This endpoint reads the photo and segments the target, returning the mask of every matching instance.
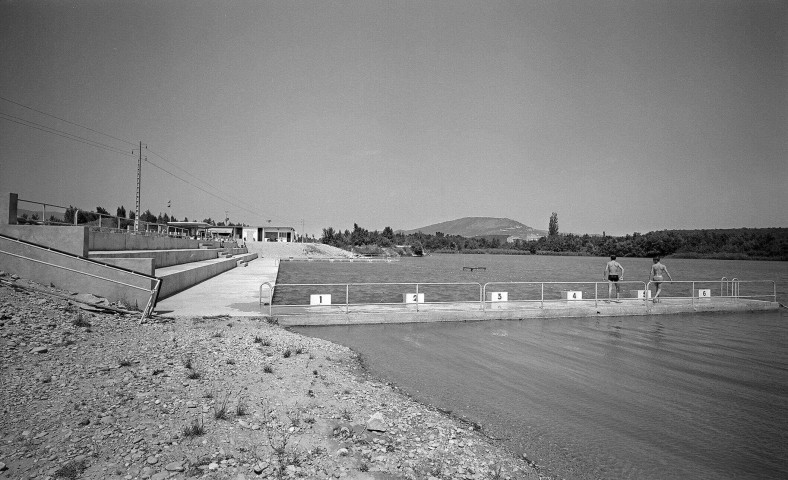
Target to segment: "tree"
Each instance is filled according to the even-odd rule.
[[[557,213],[553,212],[551,215],[549,222],[549,227],[548,232],[549,236],[553,236],[558,235],[559,231],[559,227]]]
[[[121,205],[121,206],[117,208],[116,215],[118,217],[122,218],[126,218],[126,211],[125,207]]]
[[[97,208],[96,206],[96,212],[103,215],[108,215],[109,217],[110,213],[107,210],[102,207],[98,206]]]

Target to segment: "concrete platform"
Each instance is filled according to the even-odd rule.
[[[745,312],[775,310],[779,309],[779,302],[747,299],[716,298],[693,301],[689,298],[669,298],[656,303],[635,299],[623,300],[616,302],[587,300],[569,301],[526,302],[488,303],[483,311],[479,303],[445,304],[420,304],[417,312],[415,304],[349,306],[339,305],[325,306],[273,307],[272,313],[281,326],[308,326],[331,325],[465,321],[475,321],[500,319],[555,318],[584,317],[658,315],[705,312]]]
[[[268,307],[261,308],[259,304],[259,286],[265,282],[275,283],[277,278],[279,265],[277,259],[258,258],[248,262],[246,267],[241,266],[204,281],[186,290],[158,302],[156,308],[155,313],[168,316],[216,316],[220,315],[241,316],[258,316],[263,315],[263,310],[267,312]],[[270,302],[267,289],[263,288],[264,302]]]

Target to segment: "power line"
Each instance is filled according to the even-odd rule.
[[[228,203],[247,212],[257,216],[264,217],[261,213],[249,209],[241,205],[239,205],[227,199],[213,193],[199,186],[194,184],[183,178],[175,174],[152,162],[146,158],[143,158],[144,161],[170,175],[194,187],[201,191],[218,199]]]
[[[2,112],[0,112],[0,117],[4,120],[48,133],[108,151],[134,157],[134,153],[74,134],[55,128]],[[145,158],[146,162],[170,175],[203,192],[254,215],[261,217],[271,216],[275,218],[284,219],[275,215],[264,215],[247,207],[215,194],[161,167]],[[135,143],[75,122],[70,121],[1,96],[0,99],[13,104],[87,130],[136,147]],[[218,187],[197,177],[186,170],[171,162],[161,155],[146,147],[147,150],[157,157],[202,183],[218,191],[222,190]],[[232,197],[238,202],[246,203],[236,197]]]
[[[147,150],[154,155],[169,164],[193,178],[198,181],[218,191],[222,191],[220,188],[192,174],[185,169],[173,163],[168,160],[163,156],[148,148]],[[227,195],[236,200],[236,201],[246,205],[247,207],[254,208],[254,207],[238,198],[232,195]],[[257,215],[264,216],[258,213],[254,213]],[[282,219],[277,216],[274,217]]]
[[[0,117],[7,121],[32,128],[75,141],[109,151],[125,155],[134,156],[131,152],[118,149],[118,148],[63,131],[34,122],[2,112],[0,112]]]
[[[108,137],[131,145],[136,147],[136,143],[123,139],[117,137],[94,129],[78,123],[67,120],[62,118],[42,111],[29,106],[25,105],[4,97],[0,96],[0,99],[33,111],[59,120],[88,130]]]

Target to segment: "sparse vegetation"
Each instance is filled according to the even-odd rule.
[[[228,358],[226,361],[227,364],[230,365],[235,365],[236,363],[235,359],[231,358]]]
[[[58,478],[73,480],[78,479],[87,468],[87,464],[85,460],[80,460],[78,461],[72,461],[64,465],[55,472],[53,477]]]
[[[188,369],[192,369],[193,368],[192,359],[190,355],[185,355],[182,360],[182,363],[184,367]]]
[[[267,373],[272,374],[273,372],[273,367],[270,365],[265,365],[263,368],[264,373]]]
[[[227,392],[223,395],[218,395],[213,406],[214,414],[214,418],[217,420],[223,420],[228,418],[228,405],[231,394],[231,392]]]
[[[205,434],[204,422],[200,419],[194,419],[193,423],[185,426],[182,433],[185,438],[191,438],[196,436],[200,436]]]
[[[77,316],[72,322],[73,326],[78,327],[90,328],[92,325],[89,321],[85,319],[81,312],[78,312]]]
[[[287,348],[283,353],[283,357],[285,358],[289,358],[292,354],[292,352],[290,348]]]
[[[263,338],[259,336],[255,336],[254,341],[254,343],[259,343],[257,344],[263,343]]]
[[[244,416],[248,415],[248,407],[245,401],[241,396],[236,404],[235,415],[239,417]]]
[[[118,365],[121,367],[129,367],[133,365],[133,363],[130,359],[124,358],[122,358],[118,360]]]
[[[296,429],[290,429],[290,426],[297,427],[300,420],[300,412],[297,408],[293,415],[287,415],[290,421],[290,425],[279,423],[276,418],[271,414],[271,410],[267,401],[263,400],[261,404],[263,408],[263,426],[268,442],[272,449],[277,462],[274,472],[275,476],[280,479],[286,477],[286,466],[291,465],[298,467],[303,463],[303,454],[299,451],[298,446],[300,442],[300,437],[294,441],[294,436]]]
[[[188,373],[187,374],[187,378],[190,379],[194,380],[202,378],[202,374],[196,370],[190,369]]]

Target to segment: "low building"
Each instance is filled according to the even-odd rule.
[[[239,240],[243,238],[243,226],[227,226],[225,227],[211,227],[207,229],[208,236],[219,239],[226,240]]]
[[[202,238],[206,237],[207,231],[211,225],[204,222],[193,222],[183,221],[185,222],[176,221],[167,223],[167,233],[170,234],[181,235],[196,238]]]
[[[249,242],[255,241],[276,242],[294,242],[296,239],[296,233],[294,227],[250,226],[243,227],[243,240]]]

